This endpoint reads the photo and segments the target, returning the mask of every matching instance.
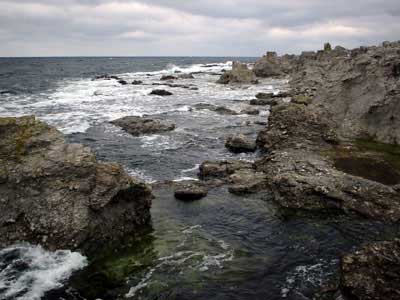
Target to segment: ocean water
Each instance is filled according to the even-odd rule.
[[[242,197],[229,194],[225,187],[214,188],[205,199],[192,203],[183,203],[174,199],[171,190],[162,185],[156,185],[152,211],[152,224],[136,239],[127,238],[126,243],[102,250],[92,257],[87,258],[78,253],[65,250],[49,252],[36,245],[16,245],[0,250],[0,299],[45,299],[49,300],[74,299],[259,299],[312,299],[323,288],[337,283],[340,256],[365,241],[381,239],[391,235],[394,229],[379,223],[342,216],[326,217],[298,215],[285,219],[271,201],[271,195],[265,194]],[[225,150],[224,143],[228,135],[240,133],[255,138],[262,126],[257,124],[268,120],[269,107],[260,107],[260,115],[221,115],[213,111],[196,109],[196,104],[205,103],[227,107],[239,113],[258,92],[277,92],[288,88],[287,80],[263,79],[259,85],[239,86],[227,86],[215,84],[222,71],[230,69],[234,59],[252,64],[256,58],[180,58],[162,57],[134,58],[0,58],[0,116],[18,116],[32,114],[54,126],[64,133],[68,141],[82,143],[91,147],[100,160],[119,162],[131,174],[151,183],[173,180],[196,179],[199,164],[205,160],[234,158],[254,161],[261,153],[234,155]],[[108,122],[127,115],[148,116],[176,124],[176,131],[134,138]],[[163,74],[193,73],[195,79],[179,79],[174,82],[190,88],[163,86],[159,79]],[[142,85],[122,85],[114,80],[92,80],[95,76],[103,74],[117,75],[127,81],[142,80]],[[166,89],[174,94],[169,97],[150,96],[150,91],[156,88]]]

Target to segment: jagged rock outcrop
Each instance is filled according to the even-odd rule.
[[[351,254],[344,256],[342,260],[342,276],[341,285],[343,290],[351,299],[368,300],[394,300],[400,298],[400,240],[385,242],[379,242],[364,246],[363,248]]]
[[[324,51],[300,56],[296,69],[292,74],[291,86],[302,96],[310,97],[315,104],[323,106],[327,111],[332,112],[332,118],[339,124],[338,133],[344,138],[368,137],[383,142],[396,144],[400,143],[400,86],[399,74],[400,60],[400,42],[386,43],[382,46],[376,47],[362,47],[349,51],[339,47],[332,50],[328,48]]]
[[[99,163],[89,148],[79,144],[67,144],[59,131],[31,116],[16,118],[0,118],[0,247],[21,241],[41,244],[50,249],[69,248],[90,249],[101,243],[118,240],[128,234],[133,234],[150,219],[151,189],[145,184],[129,176],[117,163]]]
[[[160,133],[175,130],[175,124],[170,124],[164,123],[158,120],[155,120],[143,117],[133,116],[128,116],[109,122],[122,128],[125,131],[134,136],[138,136],[140,135]]]
[[[216,82],[218,83],[223,84],[254,84],[258,83],[258,81],[253,71],[248,68],[247,65],[239,62],[234,62],[232,68],[232,70],[228,71],[221,75],[220,79]]]
[[[292,72],[295,66],[297,59],[296,55],[291,55],[277,56],[276,52],[267,52],[267,54],[257,61],[254,66],[253,70],[257,77],[278,77],[283,76]]]

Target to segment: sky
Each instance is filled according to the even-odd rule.
[[[400,0],[281,0],[277,1],[267,0],[112,0],[0,0],[0,56],[194,56],[261,56],[267,51],[276,51],[281,54],[321,49],[324,42],[352,48],[362,45],[375,45],[386,40],[395,41],[400,39]]]

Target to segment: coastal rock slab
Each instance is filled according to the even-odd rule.
[[[23,241],[40,244],[51,249],[68,248],[90,249],[102,243],[118,240],[128,234],[133,234],[150,220],[151,190],[147,185],[129,176],[118,164],[98,162],[91,149],[79,144],[67,144],[60,132],[31,116],[16,118],[0,118],[0,211],[0,247]]]
[[[142,117],[132,116],[128,116],[109,122],[122,128],[125,131],[134,136],[138,136],[140,135],[160,133],[175,130],[175,124],[167,124],[160,121]]]

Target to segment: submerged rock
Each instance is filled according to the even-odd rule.
[[[159,79],[162,81],[172,80],[176,80],[178,78],[172,75],[164,75]]]
[[[160,89],[156,89],[154,90],[149,94],[152,95],[165,96],[169,96],[174,95],[170,92],[165,90]]]
[[[134,136],[137,136],[147,134],[152,134],[164,132],[171,131],[175,129],[175,124],[170,124],[162,123],[161,121],[152,119],[134,116],[128,116],[109,122],[122,128],[125,131]]]
[[[189,73],[183,73],[179,75],[178,78],[183,79],[193,79],[196,78],[192,75],[194,74]]]
[[[130,84],[135,85],[139,85],[143,84],[143,81],[139,80],[135,80]]]
[[[277,105],[279,103],[276,98],[272,98],[268,99],[254,99],[250,100],[249,104],[251,105],[260,106],[267,106],[265,105],[273,106]]]
[[[187,201],[198,200],[205,197],[205,195],[206,197],[208,192],[206,187],[197,181],[185,181],[187,182],[182,182],[177,184],[174,192],[175,198],[180,200]]]
[[[194,108],[198,110],[203,110],[205,109],[216,112],[217,113],[223,115],[235,115],[239,114],[235,111],[230,109],[223,106],[216,106],[212,104],[206,103],[199,103],[194,105]]]
[[[139,228],[150,220],[151,190],[147,185],[129,176],[118,164],[98,162],[94,154],[89,148],[79,144],[67,144],[60,132],[31,116],[16,118],[0,118],[0,210],[0,247],[23,241],[40,244],[50,249],[69,248],[90,249],[99,244],[117,240],[128,234],[134,234]]]
[[[231,71],[228,71],[222,74],[220,78],[217,82],[217,83],[224,84],[254,84],[258,83],[258,82],[254,73],[252,70],[248,69],[247,65],[239,62],[234,62]]]
[[[379,242],[368,245],[357,251],[351,254],[344,256],[341,263],[342,269],[342,290],[353,299],[366,300],[392,300],[399,299],[400,295],[400,240],[386,242]]]
[[[256,115],[259,115],[260,111],[258,109],[250,107],[246,108],[242,110],[241,110],[240,114]]]
[[[241,134],[237,135],[239,136],[232,136],[228,138],[225,144],[226,148],[230,151],[234,153],[253,152],[255,152],[256,148],[256,143],[245,136]]]

